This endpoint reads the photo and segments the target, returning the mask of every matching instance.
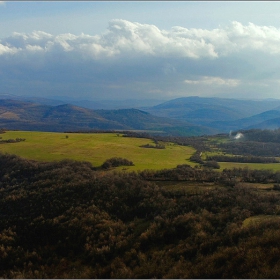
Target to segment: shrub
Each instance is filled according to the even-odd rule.
[[[115,157],[108,159],[103,163],[101,167],[105,169],[108,169],[113,167],[124,166],[132,166],[134,165],[133,162],[128,160],[124,158],[118,157]]]
[[[220,164],[219,166],[218,162],[214,161],[206,161],[204,164],[205,167],[207,167],[215,169],[219,169],[220,168]]]

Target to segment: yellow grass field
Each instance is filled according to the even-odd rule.
[[[166,149],[143,148],[138,146],[146,144],[154,144],[150,139],[123,137],[115,133],[64,133],[42,132],[16,131],[8,131],[0,135],[3,140],[19,138],[25,138],[25,141],[16,143],[6,143],[0,144],[0,151],[3,153],[15,154],[27,159],[31,159],[41,161],[58,161],[64,159],[71,159],[79,161],[86,161],[90,162],[95,166],[99,166],[107,159],[113,157],[122,157],[132,161],[136,166],[124,167],[128,170],[136,170],[153,169],[157,170],[165,168],[173,168],[180,164],[196,165],[193,163],[189,162],[189,158],[195,151],[193,147],[182,146],[172,143],[165,143]]]

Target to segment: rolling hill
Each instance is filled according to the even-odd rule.
[[[56,106],[44,105],[16,100],[5,99],[0,101],[0,127],[8,129],[17,130],[44,131],[60,132],[67,131],[103,130],[139,130],[160,131],[167,134],[188,135],[212,134],[217,131],[206,128],[182,121],[175,120],[154,116],[149,113],[136,109],[102,110],[92,110],[68,104],[65,104]]]
[[[228,130],[249,129],[255,128],[264,129],[275,129],[280,127],[280,110],[270,110],[250,117],[228,122],[227,121],[223,121],[212,123],[212,127],[213,126],[221,130]]]
[[[98,99],[81,99],[78,97],[56,96],[56,95],[48,97],[28,96],[0,93],[0,100],[5,99],[9,99],[40,104],[43,105],[47,105],[54,106],[66,104],[71,104],[76,106],[94,110],[99,110],[103,109],[110,110],[121,109],[134,108],[149,107],[154,106],[163,102],[164,102],[164,99],[119,99],[121,100],[115,99],[106,100]]]
[[[96,110],[69,104],[61,104],[62,102],[42,98],[34,99],[34,102],[24,101],[17,99],[0,99],[0,127],[10,129],[40,131],[55,131],[59,132],[66,131],[105,130],[146,130],[170,135],[191,136],[228,132],[231,130],[235,130],[256,128],[265,129],[274,129],[280,127],[280,100],[241,100],[217,98],[185,97],[171,100],[152,107],[143,107],[140,109],[113,109],[115,110],[101,109]]]
[[[270,130],[278,129],[280,126],[280,117],[277,117],[279,118],[275,118],[263,121],[263,122],[253,125],[250,126],[245,129],[256,129],[254,128],[263,129],[272,129]],[[279,116],[280,116],[280,112],[279,111]]]
[[[220,132],[227,132],[230,130],[253,127],[258,128],[265,127],[270,119],[275,119],[280,116],[279,113],[280,100],[241,100],[217,98],[203,98],[193,96],[195,97],[178,98],[149,108],[145,108],[146,111],[154,115],[176,119],[193,123],[197,125],[207,126],[207,127],[218,130]],[[280,126],[280,124],[277,126],[277,121],[275,121],[276,127]],[[275,127],[275,125],[271,126],[269,127]]]

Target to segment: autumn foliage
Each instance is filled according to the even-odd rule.
[[[176,168],[157,171],[147,170],[140,172],[119,172],[95,168],[90,163],[65,160],[60,162],[44,163],[29,161],[13,155],[0,154],[0,276],[4,278],[167,278],[278,278],[280,271],[279,253],[280,225],[278,218],[280,198],[278,190],[273,188],[259,192],[253,183],[265,183],[278,184],[280,180],[279,173],[244,169],[226,170],[219,172],[206,168],[193,168],[187,165],[181,165]],[[276,218],[247,226],[243,223],[248,217],[267,216]],[[165,182],[184,182],[184,188],[179,191],[163,187]],[[188,192],[189,185],[195,183],[206,186],[202,190],[195,192]],[[250,188],[246,183],[251,182]]]

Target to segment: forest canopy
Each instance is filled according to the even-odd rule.
[[[208,168],[193,168],[188,165],[180,165],[175,168],[156,171],[128,172],[107,171],[93,167],[90,163],[67,160],[46,163],[26,160],[13,155],[0,154],[0,250],[1,254],[0,275],[4,278],[160,278],[277,278],[280,272],[279,249],[280,229],[279,231],[280,198],[278,190],[272,187],[280,182],[280,173],[264,170],[235,169],[218,172]],[[258,191],[254,185],[259,183],[272,185],[271,189],[264,192]],[[262,217],[262,222],[254,223],[245,222],[255,217]],[[179,189],[165,187],[180,182],[183,187]]]

